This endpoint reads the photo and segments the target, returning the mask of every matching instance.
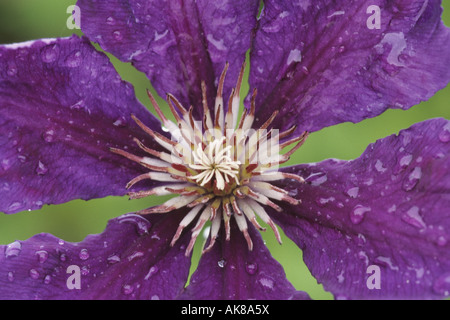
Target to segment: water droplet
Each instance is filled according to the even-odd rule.
[[[110,16],[111,17],[109,17],[106,19],[106,23],[109,25],[115,25],[115,20],[114,18]]]
[[[358,195],[359,191],[359,187],[354,187],[352,188],[351,188],[346,191],[348,195],[352,198],[356,198]]]
[[[11,204],[8,208],[9,213],[10,212],[13,212],[18,211],[24,208],[24,205],[22,203],[18,202],[15,202]]]
[[[448,296],[450,292],[450,273],[444,273],[444,274],[440,276],[434,281],[433,285],[433,289],[435,293],[442,295]]]
[[[350,215],[351,222],[354,224],[358,224],[362,222],[366,213],[367,212],[371,211],[371,208],[362,206],[363,205],[358,205],[356,206],[355,206]]]
[[[129,285],[123,285],[122,290],[123,294],[127,295],[131,295],[129,294],[133,293],[134,289],[133,286]]]
[[[27,159],[27,157],[23,155],[18,155],[17,159],[18,157],[18,159],[21,163],[25,163]]]
[[[117,263],[121,261],[120,257],[117,255],[111,255],[113,256],[109,256],[107,259],[107,260],[109,264],[113,264]]]
[[[141,251],[137,251],[133,253],[126,258],[128,259],[126,260],[131,261],[137,258],[144,256],[144,253]]]
[[[65,65],[71,68],[79,67],[81,65],[82,61],[82,56],[81,51],[75,51],[68,55],[65,60]]]
[[[248,274],[252,275],[256,274],[256,273],[258,269],[258,265],[255,263],[246,263],[246,270]]]
[[[449,141],[450,141],[450,123],[447,123],[443,128],[439,135],[439,139],[440,141],[445,143]]]
[[[132,223],[135,225],[137,233],[140,235],[143,235],[148,233],[151,226],[151,224],[148,220],[143,217],[139,215],[133,214],[129,213],[131,214],[125,214],[117,218],[120,224],[125,222],[128,223]]]
[[[389,267],[390,269],[394,271],[398,271],[400,269],[396,266],[395,266],[390,257],[386,257],[380,256],[375,258],[375,262],[380,263],[381,265]]]
[[[334,197],[330,197],[328,198],[320,198],[316,199],[317,204],[319,204],[321,206],[325,206],[327,203],[332,202],[336,199]]]
[[[224,268],[226,265],[226,260],[224,259],[222,259],[218,261],[218,265],[220,268]]]
[[[55,131],[52,129],[47,129],[42,135],[43,140],[48,143],[53,142],[55,137]]]
[[[438,245],[442,247],[447,245],[448,241],[446,237],[444,236],[440,236],[439,238],[438,236],[437,243]]]
[[[267,277],[261,277],[258,281],[263,287],[265,289],[273,290],[274,286],[274,281],[271,279]]]
[[[378,159],[375,164],[375,168],[378,172],[383,173],[388,169],[384,167],[383,168],[383,163]]]
[[[62,261],[63,262],[67,260],[67,257],[65,253],[61,253],[59,257],[60,261]]]
[[[2,160],[1,164],[2,168],[6,171],[11,168],[12,164],[12,161],[10,159],[6,159],[6,158]]]
[[[65,241],[61,239],[59,239],[58,242],[59,245],[64,245],[65,243]]]
[[[147,280],[159,271],[158,267],[156,266],[152,266],[149,270],[149,271],[145,277],[144,279]]]
[[[13,282],[15,278],[14,275],[14,273],[10,271],[9,273],[8,271],[7,277],[9,282]]]
[[[121,32],[117,30],[118,31],[114,31],[113,34],[113,38],[118,41],[121,41],[123,38],[123,36]]]
[[[82,260],[87,260],[90,256],[87,249],[82,249],[79,254],[79,258]]]
[[[40,251],[36,251],[35,254],[37,255],[38,259],[38,260],[40,263],[44,263],[48,258],[48,252],[44,250],[38,250]]]
[[[8,76],[12,76],[11,77],[16,75],[18,70],[17,69],[16,65],[12,64],[8,66],[7,72]]]
[[[404,179],[402,186],[405,191],[411,191],[417,184],[421,178],[422,174],[422,171],[420,167],[415,167],[413,171],[411,172],[409,176]]]
[[[51,280],[52,279],[50,275],[46,275],[44,279],[44,283],[46,284],[50,284]]]
[[[413,206],[402,216],[402,220],[415,227],[421,229],[426,228],[426,225],[421,216],[419,207],[415,206]]]
[[[47,173],[48,172],[48,168],[40,161],[39,160],[38,165],[35,171],[38,175],[43,175]]]
[[[314,173],[312,174],[308,177],[305,180],[311,184],[313,186],[318,186],[322,184],[327,181],[327,175],[324,173],[320,172],[318,173]]]
[[[19,255],[22,249],[21,244],[19,241],[15,241],[12,243],[7,245],[5,251],[5,257],[7,258],[11,257],[15,257]]]
[[[123,117],[121,117],[116,120],[115,121],[113,124],[114,126],[119,127],[125,127],[126,125],[126,119]]]
[[[83,266],[81,269],[81,274],[85,276],[89,274],[90,271],[88,266]]]
[[[48,63],[54,62],[59,56],[60,49],[59,48],[59,44],[50,44],[52,45],[48,45],[42,49],[41,54],[41,58],[43,62]]]
[[[35,269],[31,269],[29,272],[29,276],[33,279],[38,279],[40,275],[38,271]]]

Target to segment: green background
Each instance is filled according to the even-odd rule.
[[[66,240],[77,242],[82,240],[89,234],[102,232],[108,220],[123,214],[161,203],[163,199],[156,197],[131,201],[124,197],[108,197],[89,201],[76,200],[62,205],[45,206],[40,210],[9,215],[0,214],[0,244],[8,244],[15,240],[24,240],[37,233],[46,232]],[[289,164],[299,163],[316,162],[329,158],[348,159],[357,158],[370,143],[408,127],[417,122],[436,117],[450,118],[450,86],[439,92],[431,99],[406,111],[390,110],[378,117],[355,124],[346,123],[327,128],[311,134],[304,146],[293,156]],[[65,9],[77,1],[59,0],[0,0],[0,43],[10,43],[42,38],[66,37],[74,33],[81,34],[80,30],[70,30],[65,26],[69,16]],[[324,290],[311,275],[302,261],[301,252],[290,240],[284,237],[281,247],[275,240],[272,233],[268,231],[263,236],[272,254],[284,267],[288,278],[297,289],[307,291],[313,299],[329,299],[333,296]],[[145,75],[133,69],[130,64],[122,63],[109,55],[121,76],[135,86],[136,95],[145,106],[150,106],[144,90],[151,86]],[[444,22],[450,26],[450,5],[447,1],[444,5]],[[199,248],[194,251],[194,262],[199,260]]]

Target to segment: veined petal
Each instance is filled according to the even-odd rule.
[[[283,268],[277,261],[272,258],[259,233],[249,224],[248,229],[249,235],[253,242],[253,250],[249,252],[246,240],[239,230],[233,218],[231,224],[231,241],[226,241],[223,228],[215,245],[207,252],[202,255],[198,268],[192,276],[190,283],[178,299],[223,300],[273,299],[309,299],[308,293],[296,290],[286,278]]]
[[[441,21],[441,0],[400,0],[392,1],[380,0],[374,1],[370,0],[353,1],[340,0],[336,1],[266,1],[251,52],[250,87],[259,89],[256,101],[258,121],[256,127],[275,110],[280,110],[280,115],[275,119],[274,127],[284,130],[298,123],[297,132],[307,131],[312,132],[327,126],[349,121],[356,122],[379,115],[388,108],[407,109],[420,102],[428,99],[450,81],[450,31]],[[380,21],[379,28],[373,28],[378,16]]]
[[[251,31],[255,26],[259,1],[248,1],[234,0],[226,2],[206,1],[143,1],[133,0],[121,1],[117,0],[105,2],[88,0],[78,0],[77,5],[81,8],[82,20],[81,29],[90,39],[99,43],[103,49],[113,54],[123,61],[132,62],[135,67],[146,74],[159,94],[163,97],[168,92],[176,96],[185,107],[193,105],[196,117],[202,112],[202,99],[201,82],[206,81],[209,107],[213,109],[216,91],[215,80],[219,78],[226,61],[230,63],[228,72],[229,76],[225,83],[224,93],[226,98],[235,84],[231,81],[236,78],[250,44]]]
[[[306,185],[286,180],[278,185],[302,200],[300,205],[283,205],[284,212],[277,213],[270,209],[272,217],[286,233],[303,251],[305,261],[314,277],[338,298],[369,299],[405,299],[441,298],[450,295],[450,180],[450,122],[443,119],[434,119],[419,123],[395,135],[384,138],[369,146],[359,159],[351,161],[327,160],[316,164],[294,166],[283,170],[306,177]],[[378,277],[379,288],[375,287]],[[378,268],[378,276],[373,273]]]
[[[111,220],[103,233],[89,236],[81,243],[71,243],[65,242],[49,234],[40,234],[24,241],[17,241],[0,248],[0,299],[29,299],[81,299],[85,300],[100,299],[173,299],[181,292],[187,280],[191,260],[185,257],[184,248],[189,241],[189,234],[182,235],[173,247],[168,244],[184,214],[179,212],[168,216],[143,216],[132,214],[127,214]]]
[[[105,55],[95,50],[87,39],[75,37],[31,42],[0,47],[0,211],[11,213],[28,209],[38,209],[44,204],[56,204],[79,198],[83,199],[126,194],[126,182],[143,171],[141,166],[111,152],[110,148],[126,148],[133,153],[142,154],[132,137],[136,137],[150,146],[156,144],[146,137],[130,117],[132,112],[150,124],[157,124],[156,120],[135,98],[133,88],[130,84],[122,81]]]

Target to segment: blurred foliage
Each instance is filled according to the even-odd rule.
[[[41,210],[10,215],[0,214],[0,244],[6,244],[16,240],[24,240],[37,233],[46,232],[69,241],[81,241],[88,234],[102,232],[108,220],[123,214],[161,203],[164,199],[154,197],[147,199],[129,201],[127,198],[109,197],[88,201],[77,200],[63,205],[45,206]],[[439,92],[431,99],[406,111],[398,110],[390,110],[375,118],[366,120],[356,124],[346,123],[327,128],[312,134],[302,148],[292,158],[288,164],[316,162],[329,158],[350,159],[358,157],[370,143],[408,127],[417,122],[436,117],[450,118],[450,86]],[[66,8],[77,1],[61,0],[0,0],[0,43],[10,43],[42,38],[66,37],[73,33],[82,34],[79,30],[70,30],[65,26],[69,15]],[[331,294],[325,292],[312,276],[302,261],[301,252],[286,236],[281,247],[270,232],[265,232],[263,236],[274,257],[283,265],[289,279],[297,289],[306,291],[315,299],[332,299]],[[145,75],[137,71],[129,64],[122,63],[109,55],[121,76],[135,86],[136,95],[145,106],[150,106],[144,90],[151,86]],[[450,26],[450,5],[447,1],[444,5],[444,22]],[[198,247],[194,253],[194,261],[199,259]]]

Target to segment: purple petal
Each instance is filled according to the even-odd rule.
[[[74,36],[66,39],[38,41],[0,47],[0,211],[10,213],[28,209],[38,209],[44,204],[60,203],[79,198],[86,199],[111,195],[123,195],[126,191],[125,186],[127,182],[142,172],[141,167],[129,160],[112,153],[110,147],[125,149],[133,153],[138,153],[133,137],[145,140],[143,132],[129,116],[133,113],[148,125],[160,126],[156,120],[135,98],[133,87],[128,83],[122,81],[105,55],[96,51],[87,40]]]
[[[49,234],[39,234],[25,241],[16,241],[0,248],[0,299],[174,299],[184,287],[189,273],[190,258],[185,257],[185,248],[190,238],[190,234],[185,234],[172,248],[169,244],[184,213],[171,213],[170,215],[145,217],[132,214],[127,214],[110,221],[103,233],[89,236],[81,243],[67,243]]]
[[[430,97],[450,81],[450,32],[441,21],[441,9],[439,0],[389,1],[314,1],[294,2],[265,1],[265,6],[251,53],[250,86],[258,89],[257,101],[259,121],[264,122],[275,108],[281,112],[273,126],[284,129],[298,123],[300,131],[315,131],[327,126],[349,121],[358,122],[366,118],[377,116],[389,108],[407,109]],[[380,7],[380,29],[368,29],[368,19],[371,26],[372,5]]]
[[[180,297],[182,299],[219,300],[278,299],[310,299],[307,293],[296,290],[286,278],[283,268],[270,254],[259,233],[251,225],[248,231],[254,244],[253,250],[249,251],[243,236],[236,225],[232,225],[230,241],[225,241],[224,234],[211,250],[202,256],[198,267],[192,277],[189,285]]]
[[[370,145],[360,158],[352,161],[327,160],[317,164],[295,166],[285,169],[307,178],[307,184],[299,185],[288,183],[283,186],[295,197],[302,200],[302,204],[297,206],[285,206],[283,213],[273,213],[272,217],[303,251],[305,262],[318,281],[338,298],[416,298],[439,298],[450,295],[450,169],[450,122],[443,119],[434,119],[415,125],[399,134],[390,136]],[[380,289],[371,286],[376,284],[375,273],[371,266],[379,266]]]
[[[235,85],[239,68],[245,58],[245,53],[250,46],[251,31],[255,25],[259,1],[245,1],[235,0],[226,2],[208,1],[139,1],[135,0],[102,2],[89,0],[79,0],[77,4],[81,7],[82,19],[82,30],[90,39],[99,43],[103,49],[113,54],[123,61],[132,62],[135,67],[146,74],[159,94],[164,97],[168,93],[173,93],[187,108],[190,104],[202,111],[201,98],[201,80],[206,81],[210,106],[212,106],[216,91],[217,80],[227,61],[231,62],[227,78],[225,94],[229,94],[231,87]]]

